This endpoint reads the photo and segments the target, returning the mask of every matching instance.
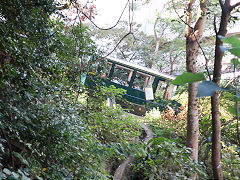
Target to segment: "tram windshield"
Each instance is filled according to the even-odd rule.
[[[111,80],[112,82],[126,86],[129,86],[129,82],[130,82],[133,71],[130,69],[117,65],[118,66],[115,66],[113,74]]]

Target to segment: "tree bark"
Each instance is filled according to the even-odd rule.
[[[221,165],[221,126],[219,106],[219,94],[220,93],[216,92],[211,99],[212,111],[212,163],[213,173],[214,179],[219,179],[219,180],[223,179],[223,177]],[[218,32],[216,32],[215,52],[214,71],[213,76],[213,80],[216,84],[220,85],[221,75],[222,64],[222,60],[224,53],[225,52],[221,51],[220,47],[223,43],[222,42],[218,37],[218,35],[225,36],[227,33],[227,27],[231,11],[236,7],[240,5],[240,2],[239,2],[232,6],[230,5],[231,1],[232,0],[226,0],[223,4],[223,0],[219,0],[219,2],[221,6],[222,11],[220,24]]]
[[[212,112],[212,161],[213,175],[214,179],[219,179],[219,180],[223,179],[221,164],[221,124],[219,112],[219,95],[220,94],[216,93],[212,96],[211,100]],[[219,47],[223,44],[220,39],[216,36],[215,51],[214,71],[213,76],[213,82],[217,83],[219,85],[220,83],[221,75],[222,63],[222,59],[224,54]],[[220,35],[225,36],[227,32],[227,22],[229,18],[229,13],[225,13],[223,9],[220,25],[219,31],[218,31],[217,35]]]
[[[194,27],[195,28],[191,28],[192,16],[193,5],[195,1],[196,0],[189,0],[188,8],[186,12],[187,13],[187,17],[186,38],[186,66],[187,72],[193,73],[197,73],[197,59],[199,48],[199,42],[202,37],[202,34],[204,29],[204,25],[206,21],[206,15],[208,4],[208,0],[203,0],[200,2],[200,6],[199,10]],[[197,92],[198,83],[190,83],[188,86],[188,104],[187,127],[187,136],[186,143],[187,147],[193,148],[192,149],[192,153],[191,155],[193,159],[198,160],[198,139],[199,133],[198,106],[198,99],[196,98]]]

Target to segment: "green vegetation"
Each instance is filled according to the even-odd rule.
[[[157,109],[152,110],[141,120],[147,123],[154,133],[154,138],[148,143],[151,144],[151,148],[146,148],[140,155],[137,155],[137,159],[133,166],[135,176],[141,179],[145,178],[154,179],[169,179],[173,178],[178,179],[187,179],[192,177],[197,173],[200,179],[212,179],[211,154],[211,135],[212,131],[211,126],[211,113],[210,98],[206,97],[200,99],[199,106],[199,120],[200,118],[199,127],[199,162],[194,162],[190,157],[191,149],[185,147],[186,137],[186,123],[187,107],[183,106],[180,108],[181,110],[177,115],[172,108],[162,112]],[[237,122],[229,111],[229,104],[234,104],[231,99],[228,91],[221,99],[221,121],[223,122],[222,131],[222,165],[224,178],[229,179],[237,179],[239,176],[240,161],[239,156],[239,147],[237,136],[237,130],[236,128]],[[184,102],[184,99],[179,99],[180,102]],[[179,98],[182,96],[178,95],[176,96]],[[182,92],[178,91],[182,94]]]
[[[66,5],[54,0],[0,0],[0,179],[111,179],[117,165],[129,155],[136,156],[134,171],[134,177],[154,179],[188,179],[198,175],[199,179],[206,179],[213,178],[211,161],[212,151],[212,118],[210,102],[210,98],[204,96],[212,96],[216,91],[222,90],[220,98],[221,142],[222,166],[224,179],[238,179],[240,175],[240,168],[239,91],[239,80],[235,76],[231,81],[223,82],[220,86],[209,81],[203,81],[198,92],[199,101],[198,110],[199,123],[198,156],[198,163],[190,158],[191,149],[185,147],[187,127],[187,108],[185,95],[187,90],[183,88],[174,101],[163,101],[161,97],[156,97],[155,102],[171,108],[163,112],[155,109],[148,113],[144,119],[155,133],[154,139],[149,142],[150,148],[139,140],[142,131],[139,124],[140,120],[126,114],[120,106],[108,107],[106,103],[106,97],[114,97],[121,100],[125,91],[112,86],[108,88],[99,85],[94,88],[85,87],[81,81],[83,76],[95,68],[95,60],[90,56],[101,57],[103,52],[100,52],[91,35],[95,31],[83,23],[84,17],[79,13],[79,9],[86,10],[90,18],[94,13],[94,6],[87,3],[85,7],[77,1],[66,1]],[[186,64],[182,62],[184,49],[183,32],[185,24],[181,24],[179,20],[165,19],[159,16],[156,22],[156,32],[161,33],[156,37],[149,37],[137,31],[138,25],[129,27],[122,21],[123,27],[116,30],[111,37],[109,33],[103,34],[97,31],[96,36],[105,39],[119,39],[119,32],[124,33],[132,30],[120,46],[120,52],[115,53],[122,57],[129,56],[139,59],[142,64],[157,66],[162,70],[166,69],[170,74],[180,70]],[[231,62],[234,67],[234,72],[240,67],[239,58],[240,40],[235,37],[226,38],[219,37],[225,44],[221,51],[228,51],[234,55]],[[186,73],[176,79],[175,83],[179,85],[199,81],[206,80],[204,72],[195,74]],[[76,17],[72,19],[64,13],[64,9],[76,13]],[[169,30],[178,36],[172,40],[165,36]],[[228,91],[220,87],[227,87]],[[182,2],[178,5],[182,8]],[[158,44],[160,48],[154,48]],[[209,54],[213,51],[209,48]],[[176,113],[176,109],[181,110]]]
[[[108,94],[112,96],[121,96],[121,90],[105,89],[99,86],[96,91],[90,91],[81,84],[81,75],[92,67],[89,57],[98,51],[88,34],[88,29],[81,21],[74,25],[67,25],[62,16],[57,15],[56,4],[50,0],[24,2],[26,1],[1,1],[1,9],[0,50],[0,147],[0,179],[62,179],[66,178],[73,179],[107,179],[110,175],[105,166],[111,159],[120,159],[127,156],[132,151],[130,142],[139,136],[139,126],[133,119],[125,115],[121,107],[117,106],[113,109],[105,105],[104,97]],[[91,92],[95,96],[90,96]]]
[[[137,164],[134,169],[141,180],[143,177],[151,179],[191,179],[197,173],[201,179],[208,179],[206,175],[203,170],[203,166],[193,161],[190,156],[191,150],[177,144],[175,142],[163,137],[155,138],[149,143],[152,143],[151,149],[148,148],[146,152],[141,157],[137,159]]]
[[[154,138],[147,143],[152,145],[150,148],[148,147],[141,156],[138,156],[134,166],[134,170],[137,176],[141,179],[145,178],[154,179],[189,179],[195,176],[197,173],[200,179],[208,179],[208,175],[204,169],[205,168],[203,163],[198,163],[191,159],[190,155],[192,150],[184,146],[185,140],[186,124],[185,126],[186,116],[186,109],[182,109],[182,110],[177,116],[172,109],[167,110],[164,114],[155,109],[148,113],[144,121],[149,124],[154,133]]]

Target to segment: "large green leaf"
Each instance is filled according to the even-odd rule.
[[[29,166],[29,164],[26,159],[24,159],[22,155],[16,152],[13,152],[13,155],[19,159],[22,163],[28,166]]]
[[[240,41],[236,36],[224,37],[219,35],[218,37],[222,40],[220,41],[223,41],[225,43],[231,44],[233,48],[234,47],[240,47]]]
[[[228,37],[218,36],[221,40],[222,41],[225,43],[227,43],[231,45],[231,47],[229,48],[222,47],[220,48],[224,51],[226,51],[226,50],[230,52],[234,55],[240,58],[240,41],[236,36],[232,36]]]
[[[215,83],[211,81],[205,81],[201,82],[198,86],[198,88],[197,97],[213,96],[213,95],[216,91],[223,90],[227,90],[225,89],[220,87]]]
[[[234,55],[240,58],[240,47],[235,48],[229,49],[230,52]]]
[[[205,78],[203,74],[204,73],[197,73],[193,74],[193,73],[186,72],[181,75],[177,76],[177,78],[171,82],[171,84],[180,85],[182,85],[188,83],[196,82],[200,81],[205,80]]]

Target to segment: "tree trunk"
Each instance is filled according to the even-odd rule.
[[[192,14],[193,2],[194,4],[195,0],[189,0],[188,8],[186,12],[187,12],[187,16],[186,39],[186,66],[187,72],[193,73],[197,73],[197,59],[199,48],[199,46],[198,41],[202,38],[202,34],[204,29],[204,25],[206,20],[206,15],[208,4],[208,0],[204,1],[204,0],[200,2],[200,6],[199,10],[194,27],[195,28],[191,28]],[[187,147],[193,148],[192,149],[192,154],[191,154],[193,159],[198,160],[198,143],[199,127],[198,122],[199,124],[198,115],[198,101],[196,97],[197,93],[197,89],[198,83],[190,83],[188,86],[188,104],[187,127],[187,136],[186,143]]]
[[[214,179],[219,179],[219,180],[223,179],[223,177],[221,165],[221,124],[219,112],[219,94],[220,93],[216,92],[211,99],[212,111],[212,161],[213,175]],[[222,50],[221,52],[220,46],[223,44],[220,39],[216,36],[215,51],[214,71],[213,76],[213,80],[216,84],[220,85],[221,74],[222,64],[222,59],[224,54]],[[220,25],[218,32],[216,32],[216,35],[220,35],[225,36],[227,33],[227,25],[229,20],[230,14],[230,13],[233,8],[230,4],[231,0],[225,0],[225,3],[223,4],[222,0],[219,0],[222,10]]]
[[[173,75],[174,68],[174,64],[175,58],[174,60],[171,53],[172,53],[171,51],[170,56],[170,70],[169,74],[172,75]]]
[[[211,99],[212,111],[212,163],[213,173],[214,179],[219,179],[219,180],[223,179],[223,177],[221,165],[221,124],[219,112],[219,94],[215,93]],[[213,77],[213,81],[219,85],[220,83],[221,75],[222,63],[222,59],[224,54],[221,50],[220,47],[223,43],[221,41],[217,36],[220,35],[225,36],[227,33],[227,27],[231,11],[235,8],[240,5],[240,2],[236,3],[236,4],[231,6],[231,0],[225,0],[224,4],[223,1],[219,0],[219,2],[221,6],[222,11],[221,16],[220,26],[218,32],[216,32],[215,54],[214,69]]]
[[[215,93],[211,99],[212,111],[212,161],[213,175],[214,179],[219,179],[219,180],[223,179],[222,173],[221,162],[221,123],[219,113],[219,94],[217,93]]]

